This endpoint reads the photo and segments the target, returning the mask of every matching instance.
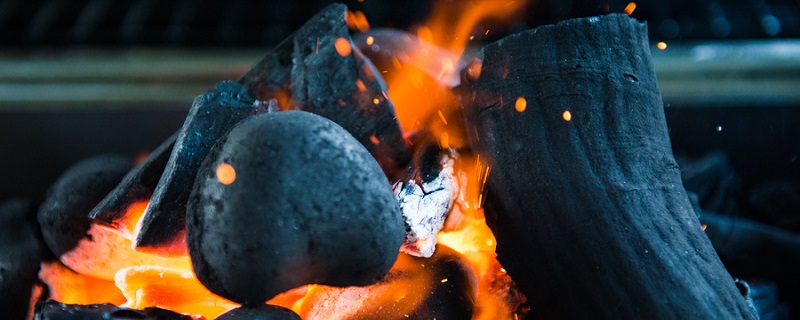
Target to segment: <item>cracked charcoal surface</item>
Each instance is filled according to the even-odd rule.
[[[154,192],[144,216],[141,230],[136,243],[137,248],[168,256],[183,253],[181,249],[184,241],[185,216],[186,204],[198,169],[214,143],[242,119],[257,113],[260,109],[254,105],[255,100],[248,95],[241,84],[231,81],[224,81],[218,83],[207,92],[196,98],[180,131],[162,176]]]
[[[342,4],[331,4],[314,16],[291,36],[279,44],[239,80],[251,89],[251,94],[261,100],[288,97],[281,108],[300,110],[318,114],[339,124],[358,140],[374,157],[387,175],[393,175],[398,168],[404,167],[410,158],[410,153],[403,139],[391,102],[385,96],[387,87],[379,72],[368,58],[364,56],[351,39],[345,17],[347,7]],[[351,49],[351,53],[342,57],[337,51],[333,43],[339,38],[346,39]],[[378,139],[378,143],[373,143],[373,137]],[[378,99],[378,104],[373,103],[373,99]],[[358,81],[364,86],[361,90]]]
[[[177,137],[177,133],[167,139],[153,151],[149,155],[146,160],[127,173],[123,179],[89,214],[89,218],[95,220],[108,224],[114,223],[117,219],[122,218],[128,207],[135,202],[149,200],[163,173]]]
[[[45,253],[45,245],[40,238],[35,210],[27,200],[16,199],[0,202],[0,310],[2,310],[4,319],[17,320],[27,319],[32,288],[38,279],[39,266]]]
[[[60,256],[74,248],[80,240],[88,236],[87,232],[90,228],[91,222],[87,215],[122,179],[132,166],[132,161],[126,157],[115,155],[99,155],[82,161],[67,169],[50,188],[46,198],[38,210],[38,219],[44,239],[50,249],[56,256]]]
[[[279,306],[269,305],[260,305],[253,307],[241,307],[230,310],[218,316],[213,320],[251,320],[255,319],[260,320],[302,320],[294,311]]]
[[[193,266],[199,280],[214,293],[243,304],[261,303],[282,292],[309,283],[317,283],[337,286],[366,285],[379,280],[388,270],[396,258],[404,233],[402,217],[388,181],[371,155],[341,127],[329,120],[307,112],[287,111],[256,116],[243,121],[215,145],[199,172],[187,213],[187,239]],[[223,163],[231,165],[237,174],[235,180],[228,185],[221,184],[216,175],[216,168]]]

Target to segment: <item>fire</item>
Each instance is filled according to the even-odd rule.
[[[467,175],[453,210],[437,240],[445,248],[450,247],[467,261],[475,279],[457,279],[450,276],[433,276],[425,259],[401,254],[393,268],[393,275],[372,286],[341,288],[311,285],[293,289],[267,302],[290,308],[307,319],[326,319],[345,318],[367,309],[367,314],[386,308],[403,314],[415,310],[437,286],[447,286],[474,282],[477,292],[465,293],[474,296],[475,306],[473,319],[513,319],[516,305],[508,299],[511,280],[495,258],[496,240],[485,222],[482,206],[486,183],[492,168],[477,157],[464,153],[456,166]],[[461,71],[466,69],[466,75],[474,80],[481,76],[482,63],[477,58],[465,63],[461,58],[470,40],[488,35],[490,30],[477,24],[488,19],[505,19],[525,5],[525,1],[496,0],[437,2],[430,21],[416,28],[416,46],[393,57],[390,70],[382,70],[390,90],[381,97],[374,97],[372,101],[375,105],[388,98],[394,105],[398,121],[406,134],[419,130],[430,130],[443,148],[462,148],[468,145],[460,122],[461,114],[451,87],[456,86]],[[130,206],[123,219],[111,226],[99,226],[103,236],[113,238],[109,244],[118,263],[104,268],[104,279],[88,276],[83,272],[77,273],[58,263],[44,264],[41,277],[50,288],[51,296],[63,302],[82,304],[108,302],[134,308],[159,307],[212,319],[237,305],[208,291],[195,277],[187,256],[169,260],[132,250],[131,243],[148,202],[140,202]],[[370,29],[364,13],[356,11],[345,14],[350,29],[364,32]],[[223,184],[235,183],[236,169],[224,162],[216,168],[216,178]],[[292,108],[289,93],[280,91],[271,103],[275,109],[286,110]],[[337,38],[333,44],[338,54],[346,57],[353,53],[352,43],[344,38]],[[519,112],[525,111],[527,103],[524,97],[518,97],[514,108]],[[380,38],[370,36],[366,38],[366,45],[380,45]],[[356,80],[356,88],[364,93],[367,86],[360,80]],[[380,144],[378,137],[370,136],[372,144]],[[572,118],[567,110],[562,116],[568,121]],[[371,70],[364,70],[369,77],[374,77]]]

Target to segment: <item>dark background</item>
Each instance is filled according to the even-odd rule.
[[[172,48],[183,50],[266,50],[287,36],[318,10],[332,1],[264,1],[242,0],[215,1],[103,0],[0,0],[0,49],[15,56],[35,57],[37,52],[80,50],[160,50]],[[111,108],[47,102],[46,107],[0,101],[0,168],[3,178],[0,184],[0,200],[16,197],[43,199],[47,188],[68,166],[85,157],[101,153],[120,153],[135,156],[152,149],[180,127],[190,103],[173,103],[140,105],[134,102]],[[712,150],[724,150],[746,185],[767,178],[800,177],[800,104],[793,100],[751,99],[746,103],[709,103],[709,99],[671,101],[665,96],[666,113],[675,153],[696,157]],[[683,43],[722,43],[753,40],[774,42],[795,41],[800,35],[800,3],[794,0],[664,1],[639,1],[632,17],[648,22],[651,41],[668,41],[671,47]],[[628,1],[549,1],[532,1],[510,26],[501,27],[488,24],[481,27],[493,30],[483,41],[493,41],[513,32],[569,18],[623,11]],[[363,11],[373,27],[411,28],[425,20],[432,6],[430,1],[366,1],[343,1],[353,10]],[[6,84],[29,81],[16,78],[11,80],[0,79],[0,88]]]

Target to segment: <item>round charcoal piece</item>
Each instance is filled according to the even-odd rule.
[[[241,122],[214,146],[199,171],[187,209],[187,240],[193,266],[200,281],[214,293],[243,304],[260,304],[279,293],[305,284],[316,283],[336,286],[369,285],[383,277],[395,261],[404,233],[402,216],[388,181],[380,167],[367,150],[344,129],[330,120],[303,111],[288,111],[254,116]]]
[[[88,214],[122,179],[125,174],[132,168],[132,161],[126,157],[115,155],[99,155],[84,160],[67,169],[50,188],[46,198],[40,207],[38,213],[38,219],[45,242],[53,253],[59,257],[74,248],[80,240],[87,237],[91,224]]]
[[[213,320],[301,320],[300,316],[291,310],[279,306],[267,305],[258,305],[260,306],[249,307],[243,306],[228,311],[218,316]]]

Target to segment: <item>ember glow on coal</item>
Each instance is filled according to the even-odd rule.
[[[345,33],[334,35],[311,35],[297,41],[306,52],[345,64],[356,63],[355,76],[345,73],[352,96],[334,97],[337,112],[349,112],[356,108],[367,109],[361,115],[393,106],[403,135],[397,134],[401,149],[406,151],[405,137],[415,157],[406,168],[396,168],[404,173],[391,172],[382,158],[374,171],[393,177],[386,191],[392,192],[405,222],[405,238],[395,263],[372,254],[390,270],[383,279],[371,276],[355,281],[314,277],[318,267],[280,269],[298,272],[276,280],[274,292],[229,292],[228,284],[243,277],[226,280],[197,271],[199,265],[210,265],[218,246],[198,235],[199,226],[210,230],[226,223],[206,223],[217,211],[249,219],[251,214],[222,209],[230,191],[247,185],[257,173],[254,168],[228,158],[239,153],[226,149],[225,145],[256,143],[233,134],[242,122],[259,130],[254,120],[297,115],[311,97],[298,100],[292,88],[277,88],[275,84],[254,83],[246,76],[238,82],[223,82],[195,101],[194,111],[215,103],[234,102],[241,104],[234,122],[226,123],[223,131],[204,136],[203,146],[191,146],[195,141],[182,131],[172,151],[191,161],[191,168],[170,158],[167,168],[186,170],[188,177],[176,176],[171,179],[187,180],[173,190],[186,193],[189,205],[170,204],[168,198],[155,203],[146,199],[132,200],[126,211],[107,221],[91,221],[87,238],[59,261],[44,263],[39,277],[48,285],[52,297],[68,304],[112,303],[118,306],[138,309],[157,307],[211,319],[242,304],[253,305],[261,302],[290,309],[307,319],[333,319],[357,316],[451,315],[470,316],[474,319],[513,319],[517,306],[507,298],[513,284],[495,258],[496,240],[488,228],[481,208],[490,167],[470,152],[453,88],[459,84],[462,69],[473,79],[481,77],[481,61],[461,59],[468,41],[489,33],[474,25],[488,18],[499,19],[519,10],[525,1],[487,0],[474,2],[436,3],[432,18],[409,33],[393,30],[371,30],[364,13],[347,11],[343,16],[352,32],[363,32],[363,38],[352,38]],[[147,216],[155,207],[165,210],[152,220],[163,219],[174,225],[191,225],[204,258],[186,254],[186,229],[171,235],[165,245],[180,245],[180,250],[152,242],[142,245],[142,232],[160,227]],[[374,156],[392,147],[390,137],[376,129],[362,134],[345,147],[348,157],[363,144]],[[288,193],[286,208],[309,206],[309,218],[320,218],[343,205],[338,197],[324,204],[294,203]],[[299,235],[308,241],[293,251],[313,261],[320,247],[333,245],[314,235]],[[324,233],[325,224],[311,226],[287,218],[286,222],[293,231],[277,241],[296,236],[296,232]],[[317,130],[318,136],[302,138],[309,144],[323,144],[332,151],[341,144]],[[169,220],[169,210],[188,210],[187,223]],[[330,132],[344,132],[347,137],[361,127],[347,128],[337,127]],[[520,96],[514,108],[523,113],[526,100]],[[282,179],[282,174],[259,177],[261,182]],[[200,149],[209,156],[203,162],[193,152]],[[235,223],[246,235],[250,223]],[[186,126],[209,126],[213,124],[188,121]],[[304,77],[316,77],[315,70],[302,70]],[[377,234],[390,227],[373,226]],[[341,253],[342,265],[347,265],[348,255]],[[250,85],[267,92],[250,92]],[[274,190],[257,190],[254,197]],[[403,230],[398,221],[398,244]],[[423,140],[413,140],[414,135],[429,137]],[[286,183],[289,189],[301,178]],[[298,159],[314,157],[305,152]],[[365,54],[376,60],[374,67]],[[287,265],[300,263],[289,258]],[[172,172],[166,168],[161,179]],[[454,309],[440,308],[441,302]],[[345,163],[345,155],[335,159]],[[291,63],[305,63],[293,58]],[[169,254],[167,258],[152,253]]]

